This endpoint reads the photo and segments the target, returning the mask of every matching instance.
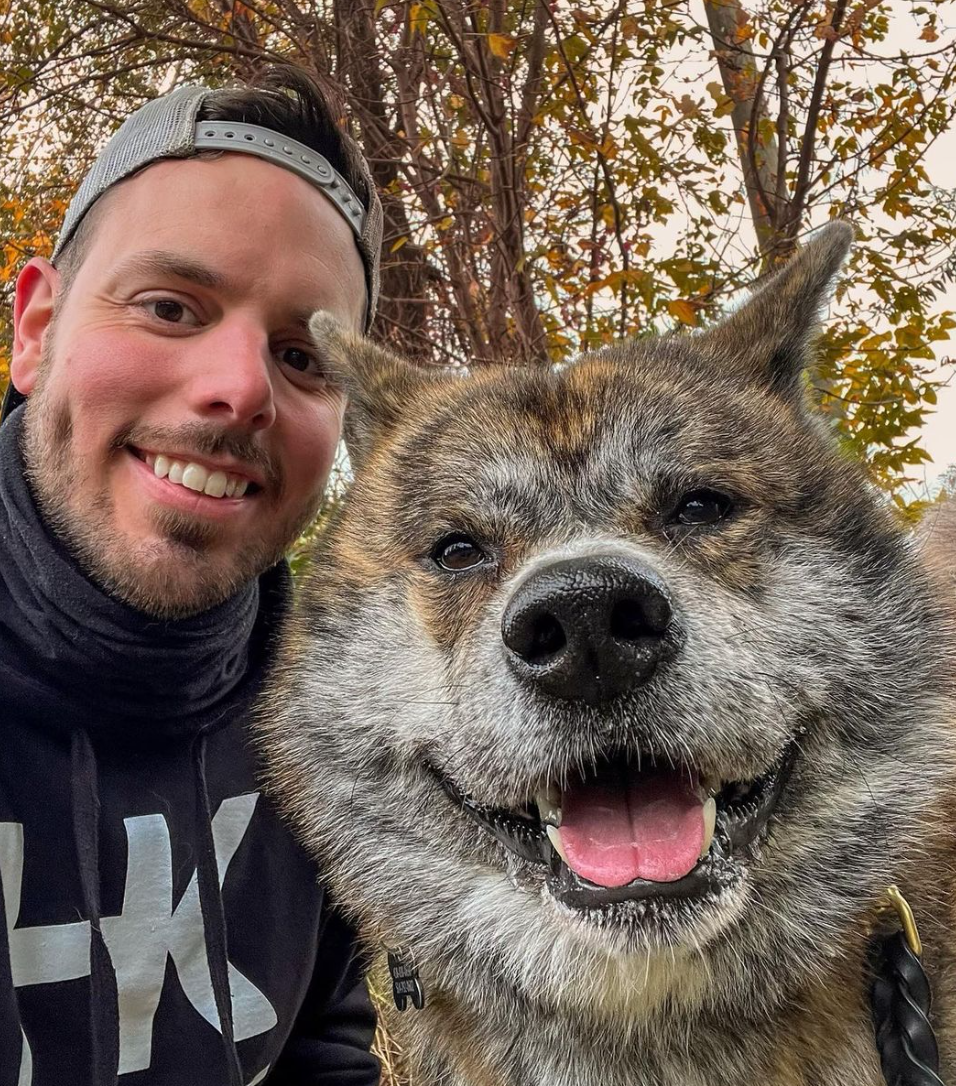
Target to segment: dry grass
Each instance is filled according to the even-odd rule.
[[[400,1045],[387,1029],[383,1010],[391,999],[390,985],[387,972],[377,962],[369,977],[369,986],[373,1002],[379,1017],[379,1024],[373,1044],[373,1053],[381,1060],[382,1069],[381,1086],[412,1086],[403,1066],[402,1051]]]

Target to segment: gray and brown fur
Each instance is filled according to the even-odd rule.
[[[417,1083],[432,1086],[872,1086],[881,1082],[869,1015],[865,952],[884,887],[898,882],[917,911],[933,981],[945,1073],[956,1082],[953,899],[956,887],[954,659],[947,608],[893,514],[807,403],[805,376],[819,315],[850,244],[848,226],[828,227],[748,302],[710,332],[620,343],[556,370],[486,369],[463,375],[419,370],[317,317],[313,330],[326,359],[348,385],[355,481],[340,517],[323,540],[287,631],[259,725],[273,791],[371,948],[401,947],[416,960],[426,992],[426,1010],[395,1017]],[[763,842],[732,889],[675,918],[653,903],[586,914],[555,903],[541,873],[496,843],[448,800],[427,764],[485,805],[518,806],[543,784],[620,748],[746,780],[762,773],[794,739],[800,752]],[[524,687],[503,661],[501,617],[516,584],[555,557],[608,553],[636,557],[667,584],[683,634],[680,652],[638,689],[601,706],[546,700]],[[668,518],[680,494],[708,486],[734,496],[733,515],[707,530],[676,531]],[[459,530],[484,542],[494,559],[475,573],[448,575],[431,560],[436,541]]]

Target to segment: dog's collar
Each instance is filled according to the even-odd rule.
[[[944,1086],[938,1074],[939,1060],[937,1043],[929,1018],[931,999],[930,984],[921,963],[922,946],[913,912],[900,890],[894,885],[887,888],[882,913],[895,912],[898,925],[888,931],[882,927],[871,937],[870,962],[873,972],[871,995],[872,1017],[883,1076],[888,1086]]]
[[[888,1086],[944,1086],[939,1076],[939,1059],[937,1042],[930,1022],[931,988],[921,963],[922,945],[913,911],[896,885],[887,888],[881,914],[895,913],[899,926],[887,930],[882,926],[871,938],[869,961],[872,969],[871,1006],[875,1035],[883,1076]],[[424,1006],[425,994],[413,956],[407,948],[386,948],[395,1004],[399,1011],[405,1011],[410,1004],[420,1010]]]

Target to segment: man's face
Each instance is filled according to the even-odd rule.
[[[227,154],[217,159],[158,163],[104,196],[86,256],[42,337],[42,359],[32,368],[14,349],[13,375],[20,390],[28,393],[25,450],[28,472],[45,515],[98,584],[151,615],[176,617],[214,606],[279,558],[316,511],[332,463],[344,408],[342,393],[326,379],[305,325],[314,309],[327,309],[347,326],[360,327],[366,302],[363,268],[350,229],[328,200],[291,172],[246,155]]]

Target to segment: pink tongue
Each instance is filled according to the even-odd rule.
[[[588,881],[608,888],[622,886],[638,878],[660,882],[672,882],[689,873],[698,861],[703,843],[703,806],[692,781],[685,772],[661,771],[631,775],[629,780],[619,769],[607,768],[596,778],[572,786],[563,793],[561,838],[570,868]]]

